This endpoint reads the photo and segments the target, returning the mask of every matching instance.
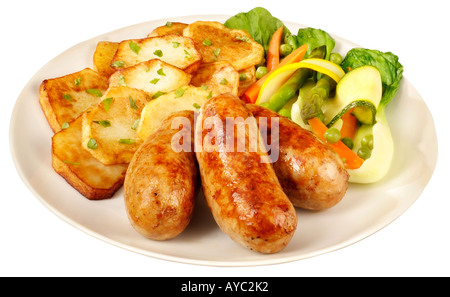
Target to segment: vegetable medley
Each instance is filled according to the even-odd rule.
[[[241,98],[247,102],[254,103],[267,107],[292,120],[304,128],[311,131],[335,149],[342,159],[350,175],[350,182],[361,183],[372,183],[378,181],[387,174],[391,164],[394,150],[393,141],[385,113],[386,106],[395,96],[399,89],[403,74],[403,67],[394,53],[355,47],[343,55],[334,51],[335,41],[326,31],[313,28],[300,28],[295,35],[278,19],[273,16],[265,8],[257,7],[245,13],[240,13],[228,19],[224,24],[229,28],[246,30],[265,49],[265,61],[256,70],[257,81],[245,91]]]

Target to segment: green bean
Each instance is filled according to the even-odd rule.
[[[288,109],[284,108],[282,109],[278,112],[281,116],[282,116],[286,117],[290,119],[291,117],[291,111]]]

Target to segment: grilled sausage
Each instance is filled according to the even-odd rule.
[[[194,111],[183,111],[174,113],[162,122],[161,127],[147,138],[134,155],[128,167],[124,183],[124,195],[127,214],[132,226],[141,234],[151,239],[158,240],[165,240],[173,238],[180,234],[187,226],[191,219],[195,202],[196,184],[198,177],[198,169],[193,148],[194,141],[193,139]]]
[[[206,200],[215,220],[224,233],[243,246],[255,251],[266,254],[280,251],[289,243],[297,227],[297,215],[294,207],[283,191],[274,171],[267,153],[263,144],[258,146],[256,150],[252,150],[247,145],[244,150],[239,150],[239,145],[244,141],[248,144],[256,139],[251,137],[250,131],[256,131],[259,137],[258,128],[252,115],[239,98],[230,94],[222,94],[207,101],[201,109],[195,128],[196,154],[199,167],[203,190]],[[248,122],[248,130],[244,137],[239,137],[237,130],[238,124],[234,125],[232,130],[226,123],[227,118],[237,119],[240,117]],[[214,125],[210,125],[211,119],[215,119]],[[233,139],[233,147],[227,145]]]
[[[324,143],[309,131],[301,127],[292,121],[285,117],[280,116],[276,113],[266,108],[252,104],[247,104],[247,108],[250,110],[257,120],[260,129],[267,130],[269,136],[274,133],[271,129],[271,118],[275,117],[279,118],[278,146],[270,148],[278,151],[279,155],[278,160],[273,164],[276,174],[285,192],[295,206],[301,208],[311,210],[325,210],[335,205],[343,199],[348,187],[348,174],[339,156],[331,147]],[[266,121],[259,121],[260,118],[267,118],[267,127],[263,127]]]

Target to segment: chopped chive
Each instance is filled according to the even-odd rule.
[[[133,144],[136,142],[132,139],[119,139],[119,143],[128,144]]]
[[[97,97],[102,97],[102,92],[100,90],[96,89],[88,89],[85,91],[89,94],[94,95]]]
[[[131,129],[136,130],[137,129],[139,125],[140,119],[136,119],[131,127]]]
[[[92,138],[90,138],[87,144],[87,147],[91,149],[97,149],[98,146],[96,140]]]
[[[82,81],[81,77],[78,77],[78,78],[74,80],[75,85],[78,86],[81,84],[81,79]]]
[[[129,101],[130,107],[134,109],[138,109],[138,106],[137,108],[135,100],[131,97],[131,96],[130,94],[129,99]]]
[[[68,122],[65,122],[61,125],[61,129],[65,129],[69,128],[69,123]]]
[[[73,101],[73,97],[72,99],[71,95],[67,94],[63,94],[63,96],[62,96],[64,100],[71,101]]]
[[[213,53],[215,57],[215,59],[216,61],[220,53],[221,49],[219,48],[218,48],[214,50]]]
[[[152,97],[152,99],[155,99],[161,96],[162,95],[166,94],[166,92],[157,91]]]
[[[201,87],[202,90],[207,90],[208,89],[208,85],[206,84],[202,84]]]
[[[147,66],[145,66],[145,71],[148,72],[150,71],[150,68]]]
[[[119,77],[118,82],[119,85],[123,86],[127,86],[125,82],[124,74],[123,76],[122,73]]]
[[[207,38],[203,40],[202,44],[206,46],[211,46],[213,44],[210,39]]]
[[[247,75],[244,73],[240,73],[239,78],[240,81],[243,81],[247,79]]]
[[[175,91],[175,98],[178,98],[183,96],[185,92],[185,91],[186,90],[181,87],[176,90]]]
[[[179,42],[172,42],[174,48],[178,48],[180,44]]]
[[[220,83],[220,84],[225,85],[229,84],[228,83],[228,80],[227,82],[226,78],[223,78]]]
[[[161,79],[156,78],[150,81],[151,84],[155,84]]]
[[[193,107],[197,110],[199,110],[201,107],[199,104],[195,103],[194,102]]]
[[[241,41],[248,42],[250,42],[250,40],[248,36],[238,36],[235,38]]]
[[[134,53],[139,54],[139,53],[141,49],[141,47],[136,43],[132,41],[130,41],[129,44],[130,49],[134,52]]]
[[[104,108],[106,112],[108,112],[113,101],[113,99],[111,96],[110,98],[106,98],[106,99],[102,101],[103,105]]]
[[[65,160],[63,162],[67,164],[74,165],[80,165],[82,164],[78,162],[74,162]]]
[[[166,75],[163,70],[163,68],[160,68],[157,72],[158,74],[162,76],[166,76]]]
[[[168,27],[172,27],[173,23],[169,21],[165,23],[167,24],[164,26]]]
[[[111,64],[112,67],[117,68],[123,67],[125,64],[123,61],[119,60],[120,61],[116,61]]]
[[[163,56],[163,52],[160,50],[156,50],[152,53],[155,55],[159,57],[162,57]]]
[[[184,50],[185,56],[185,58],[190,59],[192,58],[192,55],[186,50]]]
[[[110,127],[111,125],[110,121],[106,120],[102,120],[100,121],[92,121],[95,123],[99,124],[104,127]]]
[[[212,91],[210,91],[207,97],[207,99],[210,99],[212,96]]]

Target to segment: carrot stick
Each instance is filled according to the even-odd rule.
[[[356,169],[360,167],[365,161],[361,158],[353,151],[345,145],[342,141],[339,141],[335,143],[328,143],[338,154],[345,162],[347,168],[352,169]],[[313,131],[316,135],[318,137],[322,140],[326,142],[324,134],[328,129],[326,126],[319,118],[315,117],[316,118],[309,119],[308,122]]]
[[[279,65],[280,61],[280,48],[282,35],[284,28],[285,27],[281,26],[275,32],[272,36],[270,41],[268,50],[267,55],[267,67],[270,72],[272,70]]]
[[[341,135],[342,138],[347,137],[353,139],[355,135],[357,128],[357,124],[358,120],[357,119],[352,113],[353,109],[349,109],[341,118],[343,120],[343,124],[340,131]]]
[[[248,103],[255,103],[258,97],[261,88],[265,81],[269,76],[272,72],[279,68],[288,64],[299,62],[302,60],[307,50],[307,44],[301,46],[295,50],[281,61],[277,67],[276,67],[248,88],[242,96],[242,100]]]

